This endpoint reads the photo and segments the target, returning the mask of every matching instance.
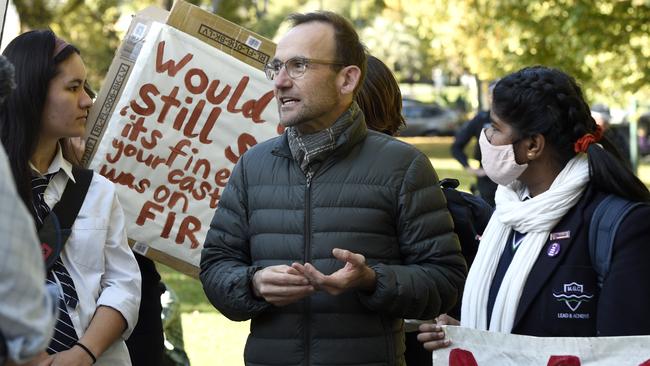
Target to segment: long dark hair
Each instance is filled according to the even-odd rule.
[[[404,118],[401,113],[402,105],[402,96],[397,82],[391,70],[380,60],[374,56],[368,55],[368,66],[367,73],[360,90],[356,97],[357,102],[364,114],[366,123],[369,129],[385,133],[394,136],[405,123]]]
[[[515,128],[522,138],[539,134],[543,135],[554,154],[555,161],[562,167],[575,156],[574,145],[577,140],[586,134],[596,132],[596,122],[591,116],[590,109],[583,96],[581,89],[573,78],[559,70],[540,66],[536,66],[523,69],[507,76],[499,81],[493,90],[492,110],[498,117]],[[624,162],[617,148],[604,136],[600,143],[602,147],[592,143],[587,150],[591,182],[597,190],[617,195],[633,201],[650,201],[650,193],[646,187]]]
[[[42,128],[42,116],[50,82],[59,72],[58,65],[74,53],[79,54],[79,50],[70,44],[54,55],[56,39],[55,34],[50,30],[34,30],[22,34],[11,41],[2,54],[14,65],[16,89],[11,93],[0,110],[0,137],[8,155],[19,195],[28,207],[33,210],[31,188],[31,173],[29,162],[36,149]]]

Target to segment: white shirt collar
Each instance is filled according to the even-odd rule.
[[[57,143],[57,150],[54,158],[48,169],[46,174],[57,173],[62,170],[68,177],[72,182],[76,183],[75,177],[72,172],[72,164],[64,158],[60,144],[61,143]],[[39,175],[41,174],[30,161],[29,164],[31,169]]]

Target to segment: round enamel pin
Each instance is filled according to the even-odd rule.
[[[553,257],[559,254],[560,250],[560,244],[556,242],[552,244],[548,247],[547,254],[549,257]]]

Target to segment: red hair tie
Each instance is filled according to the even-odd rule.
[[[574,144],[574,151],[577,153],[583,152],[587,152],[588,147],[593,143],[595,143],[601,140],[603,134],[603,130],[600,125],[596,125],[596,130],[592,133],[587,133],[578,139]]]

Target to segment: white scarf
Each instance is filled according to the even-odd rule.
[[[462,301],[461,316],[461,326],[484,330],[488,330],[487,319],[487,306],[490,287],[501,256],[512,230],[527,234],[515,254],[504,276],[495,301],[489,326],[489,331],[511,332],[522,292],[530,271],[536,261],[543,246],[548,240],[550,231],[580,198],[589,179],[589,169],[586,154],[579,154],[570,160],[554,181],[548,190],[526,201],[521,201],[528,190],[519,180],[507,186],[499,186],[495,195],[496,209],[483,234],[476,257],[469,272]]]

